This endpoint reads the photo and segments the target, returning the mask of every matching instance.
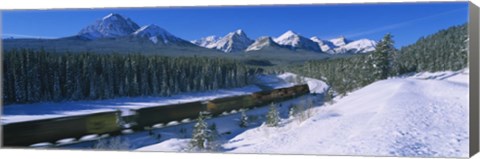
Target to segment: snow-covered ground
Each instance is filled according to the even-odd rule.
[[[232,121],[219,118],[209,120],[209,122],[216,122],[220,132],[230,131],[234,133],[223,136],[222,152],[243,153],[311,154],[338,155],[406,156],[468,157],[468,99],[468,79],[469,75],[468,70],[453,72],[421,73],[406,77],[393,78],[376,82],[350,93],[346,96],[335,98],[333,104],[326,104],[313,108],[314,115],[303,122],[283,116],[282,124],[278,127],[267,127],[261,124],[254,124],[248,128],[241,128],[233,126]],[[183,151],[188,144],[189,138],[173,137],[159,143],[137,149],[141,151]],[[250,116],[261,113],[266,113],[266,108],[260,108],[264,111],[254,110],[246,112]],[[300,101],[298,100],[290,100],[286,105]],[[285,114],[287,109],[280,108],[281,114]],[[308,80],[309,84],[316,82]],[[235,118],[234,114],[229,118]]]

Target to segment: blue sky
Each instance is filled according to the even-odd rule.
[[[418,38],[431,34],[454,25],[459,25],[467,22],[468,16],[468,2],[451,2],[449,3],[413,3],[381,4],[358,4],[324,5],[271,6],[203,7],[117,9],[88,9],[66,10],[32,10],[2,11],[2,32],[5,37],[13,36],[20,37],[42,37],[51,38],[62,37],[76,34],[80,29],[113,12],[130,18],[140,25],[157,24],[177,36],[188,40],[192,40],[211,35],[222,36],[237,29],[243,29],[250,38],[254,39],[260,36],[278,36],[288,30],[292,30],[306,37],[317,36],[323,39],[335,38],[343,35],[348,39],[354,39],[366,38],[378,40],[386,33],[393,33],[397,48],[403,46],[414,43]]]

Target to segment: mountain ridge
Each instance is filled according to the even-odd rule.
[[[198,40],[188,41],[176,36],[165,29],[159,26],[152,24],[141,26],[129,18],[116,13],[111,13],[101,18],[96,20],[91,24],[81,29],[77,34],[52,40],[54,44],[48,44],[49,39],[29,40],[17,40],[13,46],[17,47],[23,45],[27,48],[51,48],[55,51],[57,46],[60,50],[73,50],[77,49],[84,50],[117,50],[124,47],[115,46],[127,43],[131,45],[146,45],[143,43],[150,43],[161,48],[174,46],[198,48],[204,48],[229,53],[233,53],[257,51],[267,48],[273,48],[287,50],[293,53],[297,52],[301,50],[311,52],[332,54],[355,53],[363,53],[374,50],[376,43],[372,40],[364,40],[360,42],[350,41],[344,37],[328,40],[322,40],[317,37],[307,38],[291,30],[289,30],[277,37],[264,36],[260,37],[255,40],[250,39],[242,28],[229,33],[222,37],[214,36],[205,37]],[[90,48],[80,48],[76,47],[60,46],[65,44],[85,45],[83,41],[89,41],[98,43],[100,44],[88,44]],[[34,43],[21,44],[22,41],[30,41]]]
[[[335,54],[348,54],[367,53],[375,50],[375,47],[377,43],[376,41],[368,39],[350,40],[341,35],[341,37],[328,40],[323,40],[315,36],[308,38],[302,36],[291,30],[287,30],[287,31],[278,37],[264,36],[259,37],[255,41],[246,43],[252,43],[247,47],[245,47],[245,43],[240,44],[244,49],[227,50],[225,45],[225,41],[231,42],[230,46],[231,45],[235,45],[235,41],[230,40],[226,37],[236,32],[232,32],[223,37],[220,37],[213,35],[190,41],[192,43],[201,47],[220,50],[224,52],[238,52],[242,51],[247,52],[262,50],[264,48],[272,48],[270,47],[292,50],[290,51],[302,50],[320,53]],[[224,43],[219,46],[218,42],[223,39]],[[244,34],[243,30],[241,30]]]

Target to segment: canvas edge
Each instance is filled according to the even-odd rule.
[[[470,104],[469,113],[469,153],[470,157],[474,156],[479,150],[479,141],[480,143],[479,134],[479,122],[480,120],[479,115],[480,111],[479,110],[480,96],[479,92],[480,88],[479,81],[480,68],[479,61],[480,61],[479,52],[479,7],[474,4],[473,2],[469,2],[469,21],[468,25],[469,39],[469,62],[470,74],[469,78],[470,82],[469,93]]]
[[[0,54],[1,52],[0,59],[0,79],[3,79],[3,44],[2,45],[3,40],[4,39],[0,40]],[[3,126],[0,126],[0,148],[4,148],[3,141]],[[3,23],[3,16],[2,12],[0,9],[0,35],[2,35],[3,35],[3,24],[2,25],[1,23]],[[0,117],[3,115],[3,98],[0,98],[0,109],[1,107],[0,112]],[[0,86],[1,90],[0,93],[0,97],[3,97],[3,80],[0,80]],[[2,37],[0,36],[0,37],[1,39]]]
[[[469,49],[468,47],[469,55],[469,67],[470,71],[469,78],[470,82],[469,91],[469,157],[472,157],[480,151],[480,85],[480,65],[479,38],[480,34],[479,32],[480,16],[479,7],[474,4],[473,2],[469,1],[469,16],[468,23]],[[423,1],[415,2],[411,1],[405,2],[379,2],[357,3],[314,3],[314,5],[358,4],[378,4],[401,3],[433,3],[437,2],[441,3],[456,2],[460,2],[462,1]],[[217,7],[240,6],[249,6],[247,5],[226,5],[222,6],[174,6],[174,8],[189,7]],[[4,149],[3,140],[3,126],[0,126],[0,148]],[[0,61],[3,61],[3,47],[2,40],[0,40]],[[107,7],[103,8],[94,8],[96,9],[129,8],[142,8],[140,7]],[[0,62],[0,79],[3,79],[3,62]],[[85,8],[51,8],[48,10],[77,9],[87,9]],[[0,9],[0,24],[1,24],[3,16],[1,11],[7,11],[10,9]],[[277,6],[273,4],[261,4],[259,5],[252,5],[255,6]],[[167,7],[169,6],[152,6],[144,8],[158,8]],[[279,4],[282,5],[313,5],[311,4]],[[3,98],[0,98],[0,108],[3,106]],[[14,10],[39,10],[37,9],[11,9]],[[0,87],[3,90],[3,81],[0,80]],[[0,27],[0,35],[4,35],[2,33],[2,24]],[[3,97],[3,91],[0,92],[0,97]],[[0,110],[0,117],[3,113],[1,108]],[[356,156],[359,157],[369,157],[367,156]],[[330,156],[328,155],[320,155],[323,156]]]

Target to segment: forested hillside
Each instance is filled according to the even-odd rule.
[[[417,42],[411,45],[404,47],[399,50],[393,48],[394,41],[394,37],[388,34],[377,45],[376,50],[366,55],[360,55],[343,58],[323,60],[316,60],[308,61],[305,65],[298,67],[291,67],[285,70],[290,71],[309,77],[325,80],[331,87],[335,91],[340,94],[344,94],[354,89],[362,87],[378,80],[385,79],[391,76],[395,76],[407,73],[428,71],[433,72],[438,71],[459,70],[468,66],[468,60],[467,47],[468,43],[467,24],[451,27],[429,36],[420,38]]]
[[[249,84],[249,78],[256,71],[249,71],[244,65],[233,60],[218,58],[194,57],[169,57],[134,54],[103,54],[81,53],[69,53],[55,54],[42,51],[14,50],[4,53],[3,62],[3,100],[6,104],[15,103],[27,103],[45,101],[84,100],[104,99],[117,97],[152,96],[167,96],[183,92],[214,90],[221,88],[241,87]]]
[[[468,61],[467,47],[468,43],[468,35],[467,24],[455,26],[426,37],[420,38],[415,44],[407,46],[401,49],[398,58],[396,58],[396,62],[398,65],[399,74],[410,72],[414,72],[431,71],[431,72],[447,70],[458,70],[467,67]]]

